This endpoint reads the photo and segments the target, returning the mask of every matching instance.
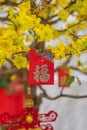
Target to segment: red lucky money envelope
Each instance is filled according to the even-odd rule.
[[[29,53],[29,62],[30,66],[29,79],[29,84],[32,85],[39,85],[44,84],[42,85],[50,84],[54,84],[54,69],[53,56],[51,52],[47,50],[30,50]]]

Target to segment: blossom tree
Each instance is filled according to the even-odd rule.
[[[87,15],[86,11],[87,5],[87,0],[38,0],[40,1],[32,0],[0,0],[0,9],[1,13],[6,11],[6,15],[4,17],[0,16],[0,20],[2,24],[2,21],[4,26],[0,26],[0,77],[8,77],[15,73],[22,72],[23,71],[25,84],[27,84],[26,73],[29,69],[28,60],[28,54],[29,50],[34,49],[41,49],[50,50],[54,55],[54,59],[58,60],[59,61],[62,59],[66,59],[61,66],[67,68],[68,70],[72,69],[77,70],[81,72],[86,74],[87,70],[84,64],[79,61],[79,56],[82,54],[87,52],[87,37],[86,32],[84,35],[84,33],[80,35],[79,33],[80,31],[84,31],[87,27]],[[50,99],[56,99],[60,97],[82,98],[83,98],[87,97],[87,95],[79,96],[71,95],[67,95],[63,94],[64,86],[62,89],[60,93],[57,97],[52,98],[48,96],[45,90],[40,86],[37,86],[42,90],[43,94],[44,95],[40,95],[39,98],[44,97]],[[76,68],[71,66],[67,66],[70,61],[70,60],[73,55],[78,59]],[[64,38],[66,40],[61,40],[57,42],[56,41],[61,38],[60,37]],[[69,80],[70,84],[73,80],[72,76]],[[36,88],[33,88],[33,95]],[[57,67],[54,71],[55,72],[57,71]],[[68,19],[72,19],[71,21]],[[52,44],[49,42],[53,42]]]

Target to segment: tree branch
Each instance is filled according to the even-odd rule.
[[[64,32],[68,30],[66,29],[69,29],[75,26],[80,24],[81,23],[85,21],[85,19],[81,19],[79,22],[75,23],[67,28],[62,30],[58,30],[58,32]]]
[[[0,17],[0,21],[2,21],[2,22],[10,19],[8,19],[8,16],[7,16],[5,17]]]
[[[72,57],[72,55],[70,55],[70,56],[60,67],[63,67],[67,65],[70,61]],[[57,69],[56,67],[54,71],[55,73],[58,69],[58,66]]]
[[[4,2],[0,2],[0,6],[6,5],[13,6],[18,6],[22,1],[19,3],[14,2],[9,0],[5,0]]]
[[[76,3],[76,0],[71,2],[70,3],[68,6],[64,7],[65,11],[66,10]],[[59,18],[51,22],[49,22],[47,23],[51,25],[52,24],[54,24],[61,20],[61,18]],[[47,19],[49,20],[54,18],[58,16],[58,14],[56,14],[51,16]],[[69,13],[72,14],[74,12]]]
[[[49,4],[54,0],[46,0],[47,4]]]
[[[22,71],[24,69],[20,69],[20,70],[16,68],[11,68],[9,69],[8,69],[4,71],[5,70],[0,70],[0,77],[5,76],[10,76],[12,74],[17,73]]]
[[[87,95],[75,95],[65,94],[61,94],[61,93],[58,95],[54,97],[50,97],[46,92],[40,85],[39,87],[40,89],[43,93],[43,97],[48,99],[51,100],[56,100],[56,99],[64,97],[67,98],[80,99],[82,99],[87,98]]]
[[[78,68],[74,67],[71,66],[70,68],[74,70],[78,71],[86,75],[87,75],[87,72],[84,72]]]

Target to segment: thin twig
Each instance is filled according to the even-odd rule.
[[[81,23],[85,21],[85,19],[81,19],[80,21],[72,25],[67,28],[62,30],[58,30],[58,32],[63,32],[68,31],[66,30],[74,27],[75,27],[75,26],[80,24]]]
[[[72,2],[69,2],[71,3],[67,6],[63,8],[66,10],[72,6],[72,5],[76,3],[76,0]],[[59,18],[53,21],[47,23],[51,25],[56,23],[58,23],[56,22],[61,21],[61,18]],[[58,14],[56,14],[54,15],[49,17],[48,20],[52,19],[58,16]],[[71,15],[73,12],[70,12]]]
[[[9,59],[8,58],[4,58],[13,66],[14,66],[13,62]]]
[[[65,87],[66,86],[63,86],[60,92],[60,95],[62,95],[63,91]]]
[[[47,4],[49,4],[54,0],[46,0]]]
[[[70,57],[59,67],[63,67],[67,65],[70,61],[72,57],[72,55],[70,55]],[[55,73],[58,69],[58,68],[57,66],[54,71]]]
[[[43,97],[48,99],[51,100],[56,100],[56,99],[64,97],[67,98],[80,99],[82,99],[87,98],[87,95],[77,95],[65,94],[60,94],[54,97],[50,97],[46,92],[40,85],[39,87],[40,89],[43,93]]]
[[[4,2],[0,2],[0,6],[6,5],[13,6],[17,6],[22,3],[22,1],[19,3],[14,2],[9,0],[5,0]]]
[[[85,72],[78,68],[70,66],[71,69],[78,71],[86,75],[87,75],[87,72]]]

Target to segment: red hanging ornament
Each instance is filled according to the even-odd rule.
[[[53,56],[51,52],[50,51],[42,50],[44,51],[40,50],[35,51],[37,50],[30,50],[29,53],[29,61],[30,65],[29,80],[29,84],[32,85],[38,85],[45,84],[43,85],[48,84],[54,84],[54,69]]]
[[[27,103],[31,103],[29,104],[31,105],[27,104],[27,108],[23,109],[20,114],[15,115],[7,114],[9,113],[4,113],[0,115],[0,124],[2,125],[7,124],[7,126],[6,130],[16,130],[14,129],[19,130],[23,129],[25,130],[29,130],[27,129],[32,130],[53,130],[53,126],[50,124],[46,124],[48,122],[54,122],[56,119],[58,115],[56,112],[52,111],[48,112],[50,113],[44,114],[38,114],[38,111],[35,107],[34,109],[32,102],[31,104],[32,100],[31,102],[32,99],[27,99]],[[44,122],[45,124],[43,124]]]
[[[60,67],[58,69],[58,74],[59,80],[58,81],[59,87],[68,87],[69,86],[66,81],[66,79],[70,76],[68,72],[69,71],[67,71],[64,69]]]
[[[38,114],[38,112],[36,108],[32,107],[33,108],[27,108],[23,110],[20,114],[21,115],[12,116],[7,114],[6,116],[6,114],[2,115],[2,118],[4,119],[4,122],[3,121],[3,120],[1,120],[3,124],[4,123],[5,123],[9,124],[6,130],[15,130],[15,129],[19,130],[23,128],[26,130],[30,129],[31,130],[53,130],[53,126],[50,124],[46,124],[47,123],[45,122],[53,122],[55,121],[57,117],[57,113],[53,111],[51,111],[47,114]],[[44,123],[46,123],[45,124],[41,124]]]
[[[24,90],[24,85],[21,77],[17,77],[17,76],[12,80],[11,81],[9,84],[9,88],[11,93],[9,95],[6,88],[0,89],[0,106],[1,104],[0,110],[0,114],[7,113],[11,114],[12,115],[19,114],[22,110],[23,108],[24,110],[25,104],[25,99],[24,92],[23,88]]]

